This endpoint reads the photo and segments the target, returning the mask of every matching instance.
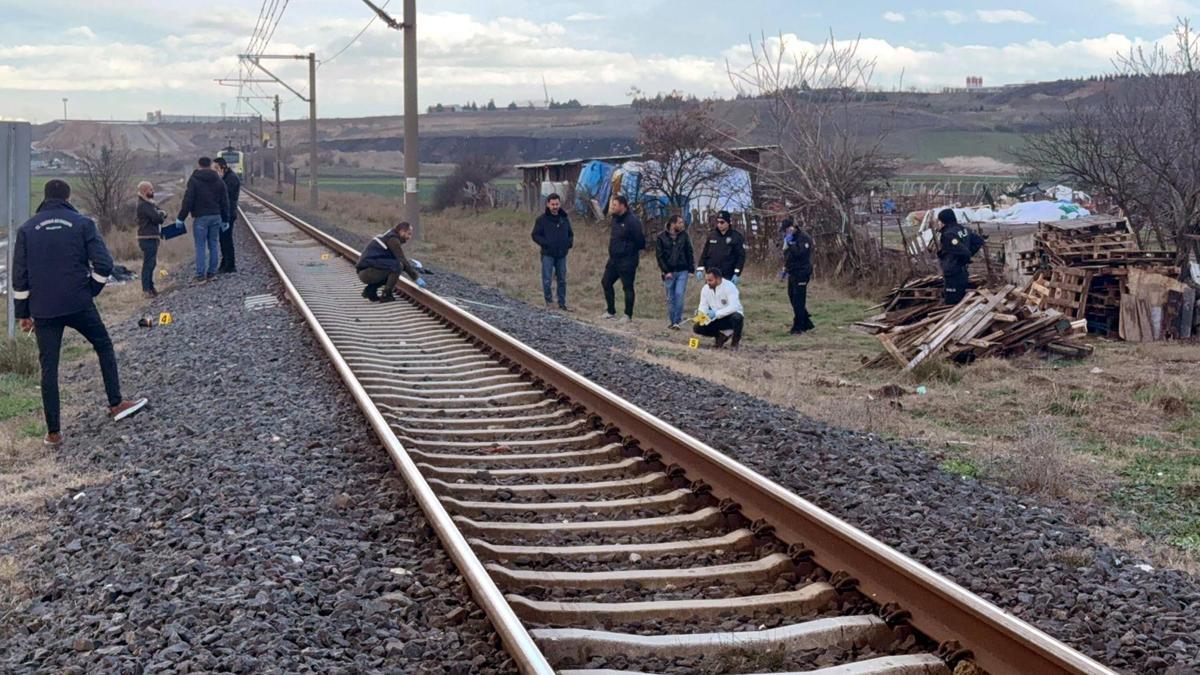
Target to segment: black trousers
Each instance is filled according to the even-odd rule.
[[[380,287],[383,285],[385,292],[393,292],[399,280],[399,273],[379,268],[367,268],[358,272],[359,279],[370,288],[373,294]]]
[[[236,213],[228,230],[222,230],[219,235],[220,255],[220,263],[218,269],[219,272],[231,272],[236,271],[233,229],[236,222]]]
[[[635,297],[635,280],[639,260],[636,256],[631,258],[609,259],[602,277],[601,284],[604,294],[608,314],[615,314],[615,282],[619,279],[622,285],[624,296],[624,309],[626,316],[632,318],[634,309]]]
[[[789,301],[791,305],[793,313],[792,331],[805,331],[815,328],[806,306],[808,281],[801,281],[789,275],[787,287]]]
[[[695,324],[693,329],[695,334],[707,337],[714,337],[723,330],[732,330],[734,339],[740,341],[744,325],[744,316],[740,313],[734,313],[703,325]]]
[[[112,342],[96,307],[92,305],[86,309],[70,315],[46,319],[35,318],[35,332],[39,350],[39,359],[41,367],[41,392],[45,419],[48,433],[60,432],[60,402],[58,378],[61,345],[65,327],[70,327],[82,335],[92,346],[98,357],[108,403],[111,408],[122,402],[117,362]]]
[[[154,277],[157,261],[157,256],[160,243],[160,239],[139,238],[138,243],[139,247],[143,254],[143,264],[141,270],[141,284],[143,292],[155,292]]]
[[[964,298],[969,285],[969,274],[966,268],[943,272],[944,282],[944,302],[948,305],[956,305]]]

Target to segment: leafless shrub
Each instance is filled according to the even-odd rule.
[[[136,159],[131,149],[124,143],[115,141],[109,134],[98,146],[94,144],[87,146],[77,154],[82,168],[81,178],[81,202],[96,219],[102,233],[107,234],[114,227],[133,224],[132,212],[135,196],[133,177],[136,167]]]
[[[1019,489],[1027,492],[1045,494],[1055,497],[1066,497],[1079,483],[1079,467],[1066,440],[1062,436],[1054,419],[1044,416],[1034,416],[1024,421],[1019,436],[1022,440],[1013,447],[1012,456],[997,458],[996,471]]]
[[[718,130],[713,116],[711,103],[690,101],[670,110],[643,114],[639,121],[639,143],[646,161],[641,172],[641,192],[663,194],[673,210],[683,209],[699,197],[717,198],[720,186],[734,173],[733,168],[719,159],[725,134]]]
[[[503,174],[505,167],[493,158],[484,156],[471,156],[456,166],[452,173],[438,185],[434,195],[433,206],[435,210],[441,211],[454,206],[472,206],[478,211],[482,208],[490,208],[494,203],[494,197],[491,188],[491,182]]]
[[[871,183],[889,176],[894,164],[883,148],[890,131],[885,124],[870,128],[861,121],[871,99],[868,89],[874,74],[875,61],[859,55],[859,39],[838,42],[832,32],[826,41],[811,50],[792,49],[784,38],[762,38],[750,45],[750,65],[740,69],[730,65],[726,68],[739,97],[761,101],[759,126],[771,134],[779,148],[758,170],[759,189],[784,210],[808,221],[820,246],[817,253],[833,264],[826,266],[834,275],[860,279],[883,270],[877,262],[878,249],[862,226],[855,223],[853,200],[869,191]]]
[[[1028,137],[1026,146],[1017,156],[1025,164],[1045,175],[1072,180],[1082,188],[1105,196],[1128,215],[1140,230],[1149,230],[1159,247],[1174,242],[1185,277],[1189,274],[1186,263],[1197,251],[1200,229],[1200,39],[1187,20],[1179,20],[1172,46],[1139,47],[1115,59],[1118,76],[1106,81],[1099,103],[1081,101],[1071,104],[1067,115],[1046,134]]]

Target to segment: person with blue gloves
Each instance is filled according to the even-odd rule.
[[[732,226],[731,214],[727,211],[720,211],[717,216],[716,225],[707,238],[696,271],[697,280],[703,280],[706,269],[715,267],[721,270],[723,279],[730,281],[735,286],[739,284],[746,259],[746,248],[744,236]]]
[[[784,241],[785,275],[787,279],[788,296],[793,312],[793,321],[789,332],[793,335],[799,335],[815,327],[806,306],[807,298],[807,289],[812,273],[812,258],[813,240],[805,231],[796,225],[791,217],[783,219],[781,226],[785,236]]]
[[[717,267],[710,267],[705,272],[705,284],[702,288],[698,314],[707,320],[703,322],[697,321],[694,326],[694,334],[715,338],[715,348],[720,349],[731,339],[731,349],[738,349],[742,335],[744,324],[744,313],[737,286],[730,280],[724,279],[721,269]]]
[[[193,218],[193,235],[195,247],[195,281],[202,282],[214,280],[218,268],[219,242],[220,233],[230,221],[228,190],[222,179],[212,168],[212,160],[206,156],[198,159],[198,167],[189,178],[176,222],[183,222],[190,214]]]
[[[412,239],[413,231],[410,223],[403,221],[388,231],[372,239],[361,254],[356,266],[359,278],[366,286],[362,294],[368,301],[385,303],[395,301],[394,290],[402,273],[408,275],[420,288],[426,288],[426,283],[416,268],[405,256],[402,245]],[[381,286],[385,289],[381,297],[376,294]]]
[[[240,178],[235,170],[229,167],[225,159],[219,157],[214,160],[214,165],[217,171],[226,187],[229,201],[229,220],[224,223],[219,237],[220,253],[220,263],[218,267],[218,273],[226,274],[236,272],[233,226],[237,222],[241,185]]]

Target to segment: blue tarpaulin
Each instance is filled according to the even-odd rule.
[[[597,159],[586,163],[583,167],[576,185],[575,194],[575,209],[577,213],[592,213],[591,201],[593,200],[600,204],[602,210],[607,210],[607,204],[611,195],[614,167]]]

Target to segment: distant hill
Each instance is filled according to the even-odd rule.
[[[1062,114],[1068,101],[1086,101],[1100,93],[1102,82],[1065,81],[1030,84],[988,91],[929,94],[900,92],[875,94],[855,118],[865,131],[884,125],[892,131],[888,150],[908,159],[901,171],[908,173],[966,174],[1004,174],[1016,172],[1008,150],[1021,142],[1021,134],[1041,131],[1052,117]],[[422,162],[451,164],[473,154],[489,155],[513,163],[561,158],[623,154],[636,151],[638,111],[628,106],[591,106],[575,109],[530,109],[434,113],[421,116]],[[35,145],[42,149],[71,153],[112,136],[140,152],[183,161],[232,143],[249,145],[258,134],[258,122],[194,124],[182,123],[153,124],[70,121],[36,126]],[[324,161],[376,171],[398,171],[402,168],[403,118],[399,116],[323,119],[317,124]],[[719,102],[718,115],[740,131],[745,143],[773,141],[758,123],[762,102],[745,100]],[[307,146],[307,121],[302,119],[283,123],[284,148],[300,150]]]

